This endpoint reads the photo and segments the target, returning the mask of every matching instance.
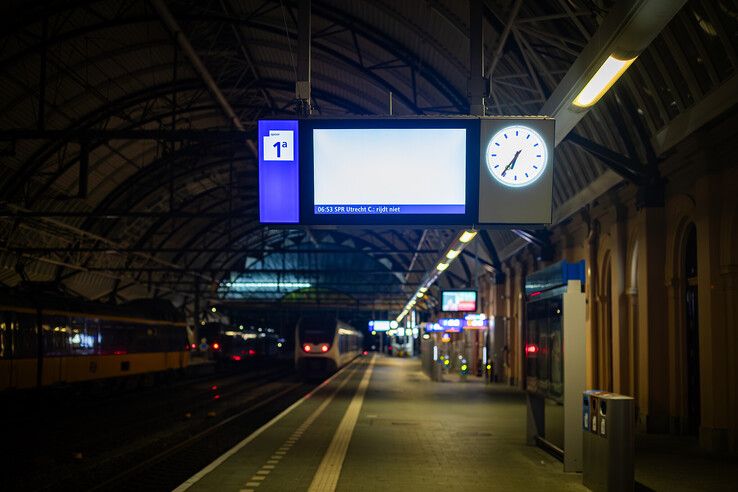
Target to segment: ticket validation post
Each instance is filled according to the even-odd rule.
[[[565,471],[570,472],[582,471],[582,396],[585,386],[586,359],[585,328],[586,301],[584,292],[585,270],[585,261],[574,263],[562,261],[526,276],[526,321],[524,337],[525,381],[527,399],[527,442],[531,445],[538,445],[563,461]]]

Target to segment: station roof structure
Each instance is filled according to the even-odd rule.
[[[0,70],[0,283],[14,285],[23,280],[54,281],[87,298],[120,300],[141,297],[167,297],[179,304],[190,304],[196,293],[204,299],[234,299],[240,285],[245,300],[301,299],[313,303],[326,291],[336,303],[400,309],[459,231],[439,229],[269,229],[258,224],[255,131],[257,119],[295,115],[299,1],[90,0],[22,2],[3,1]],[[703,119],[734,106],[737,89],[738,6],[734,0],[693,0],[677,4],[676,11],[616,85],[556,143],[553,201],[555,225],[615,186],[647,186],[658,174],[658,162]],[[312,0],[311,106],[315,115],[388,115],[391,96],[394,115],[469,115],[470,18],[468,1],[432,0],[404,2]],[[551,108],[593,45],[601,42],[617,9],[650,2],[589,0],[481,0],[488,115],[536,115]],[[494,273],[503,261],[528,244],[546,249],[546,233],[523,230],[484,230],[439,280],[441,287],[471,286],[479,267]]]

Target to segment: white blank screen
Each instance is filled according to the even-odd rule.
[[[464,205],[466,192],[466,129],[313,129],[314,182],[314,205],[370,204],[379,205]]]

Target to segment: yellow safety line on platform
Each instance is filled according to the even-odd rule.
[[[320,390],[329,384],[349,367],[354,364],[348,364],[322,383],[261,427],[231,448],[225,453],[217,458],[207,466],[192,476],[171,492],[183,492],[187,490],[209,473],[219,466],[229,458],[255,439],[264,432],[298,407],[305,401],[309,399]]]
[[[267,463],[275,462],[275,464],[269,464],[263,465],[255,475],[250,478],[246,485],[248,487],[255,486],[259,486],[259,482],[251,486],[253,480],[264,480],[271,471],[287,453],[291,447],[325,410],[333,400],[338,393],[352,378],[358,369],[357,366],[346,376],[336,388],[293,433],[287,440],[275,453]]]
[[[336,488],[346,454],[363,402],[366,391],[372,374],[375,358],[373,357],[347,410],[328,448],[307,492],[334,492]]]

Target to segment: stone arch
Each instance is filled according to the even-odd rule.
[[[698,242],[701,236],[695,210],[694,202],[690,199],[679,201],[673,211],[671,233],[667,236],[666,267],[667,287],[669,291],[669,323],[672,329],[669,330],[669,372],[670,376],[669,387],[670,412],[673,418],[671,431],[675,433],[687,433],[694,424],[689,422],[690,406],[689,392],[688,331],[688,312],[687,308],[690,296],[695,295],[694,291],[688,294],[689,282],[686,275],[685,266],[687,251],[687,242],[692,231]]]

